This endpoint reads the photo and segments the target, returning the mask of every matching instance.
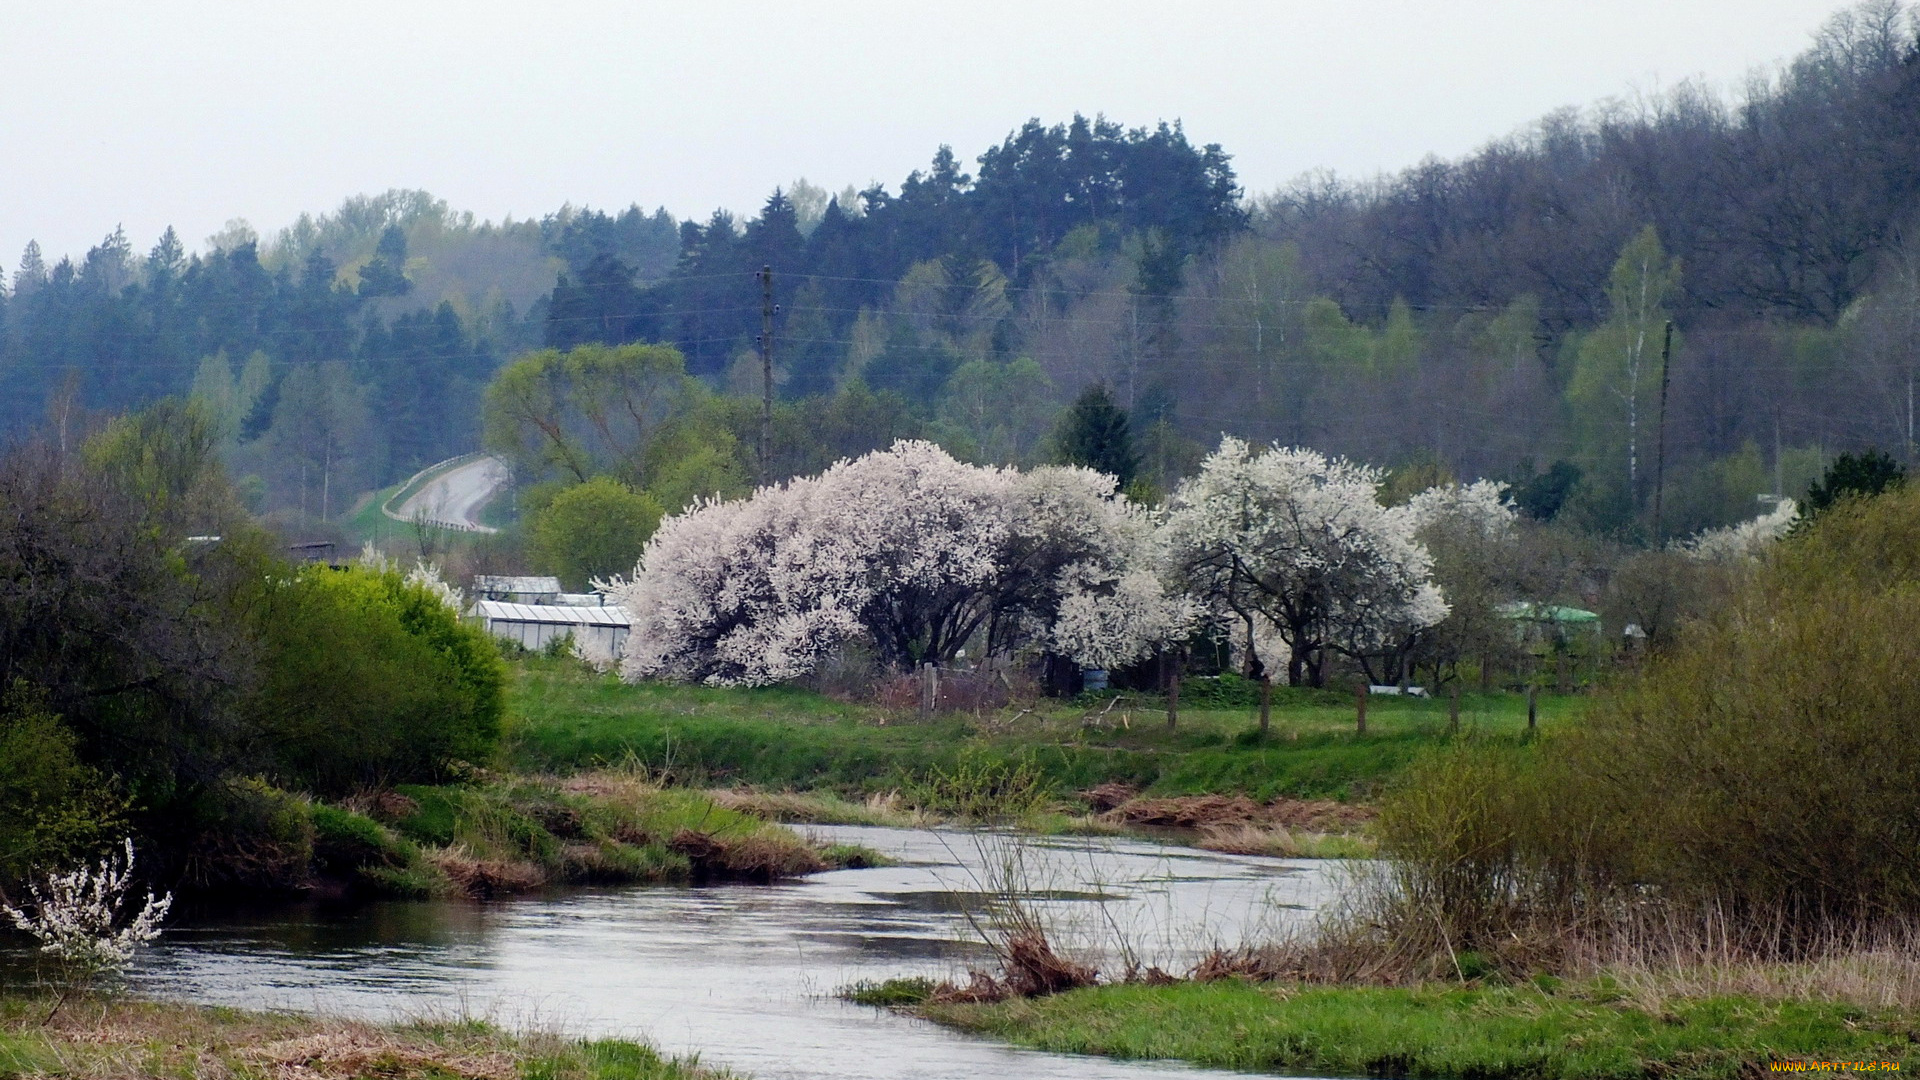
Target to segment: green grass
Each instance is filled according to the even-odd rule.
[[[352,513],[335,520],[347,535],[349,541],[357,545],[372,541],[377,542],[396,537],[404,525],[383,515],[382,508],[399,490],[400,484],[362,495]]]
[[[1110,781],[1132,782],[1157,794],[1239,792],[1261,799],[1282,796],[1365,799],[1427,747],[1446,738],[1447,706],[1443,701],[1382,697],[1369,700],[1369,733],[1356,735],[1351,698],[1324,691],[1276,689],[1272,732],[1261,738],[1251,710],[1237,707],[1183,709],[1178,730],[1166,730],[1161,702],[1130,696],[1110,709],[1104,699],[1046,705],[1039,712],[1015,717],[1017,710],[921,718],[833,700],[799,688],[726,689],[655,684],[627,685],[569,662],[531,658],[517,662],[508,713],[513,717],[506,754],[511,766],[530,771],[567,771],[619,763],[638,763],[683,783],[831,790],[851,796],[916,785],[937,774],[993,765],[1003,770],[1033,769],[1057,792],[1066,793]],[[1525,703],[1517,694],[1474,695],[1463,700],[1462,728],[1481,737],[1519,739],[1525,732]],[[1578,712],[1581,698],[1542,698],[1542,726],[1551,727]]]
[[[1734,1078],[1777,1059],[1904,1061],[1910,1068],[1919,1058],[1910,1034],[1915,1017],[1873,1013],[1843,1004],[1728,997],[1670,1001],[1658,1016],[1612,1001],[1604,991],[1548,993],[1533,987],[1301,988],[1228,982],[1163,986],[1113,986],[991,1005],[928,1005],[919,1011],[941,1023],[1038,1049],[1131,1058],[1179,1059],[1217,1068],[1316,1074],[1545,1080],[1604,1078]]]

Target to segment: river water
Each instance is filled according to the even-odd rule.
[[[1110,838],[1019,839],[961,832],[803,826],[822,839],[864,844],[895,860],[889,867],[831,872],[775,886],[651,887],[568,892],[488,903],[387,902],[342,909],[303,907],[185,916],[142,960],[133,977],[138,992],[175,1000],[328,1012],[384,1019],[477,1014],[511,1027],[538,1025],[580,1034],[642,1037],[666,1053],[688,1055],[765,1080],[1009,1080],[1025,1077],[1119,1080],[1226,1075],[1157,1063],[1130,1063],[1017,1050],[833,997],[848,982],[904,975],[950,976],[987,960],[969,913],[979,918],[985,897],[1016,883],[1070,945],[1102,951],[1110,971],[1124,961],[1114,944],[1125,940],[1138,962],[1178,972],[1209,947],[1258,939],[1320,906],[1333,888],[1333,864],[1231,856]]]

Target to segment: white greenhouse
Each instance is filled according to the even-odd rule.
[[[544,650],[551,642],[572,635],[577,654],[596,662],[609,662],[620,655],[631,624],[629,613],[619,606],[581,606],[537,605],[482,599],[475,604],[473,614],[481,620],[486,631],[502,640],[514,642],[529,650]]]

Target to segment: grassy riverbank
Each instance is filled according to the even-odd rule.
[[[891,790],[909,791],[936,774],[993,766],[1027,769],[1053,790],[1067,795],[1108,783],[1125,783],[1157,796],[1235,792],[1261,801],[1278,797],[1364,799],[1447,733],[1448,707],[1444,701],[1379,696],[1369,701],[1368,732],[1356,734],[1353,699],[1346,692],[1276,689],[1271,732],[1261,735],[1250,706],[1214,704],[1196,690],[1175,731],[1166,729],[1162,701],[1137,695],[921,718],[911,713],[839,701],[799,688],[729,689],[651,684],[627,685],[565,661],[530,658],[515,663],[508,710],[512,719],[505,756],[513,768],[560,772],[635,761],[686,785],[749,786],[778,790],[822,790],[857,798]],[[1495,693],[1464,696],[1461,727],[1484,738],[1520,740],[1526,729],[1524,697]],[[1550,728],[1577,714],[1584,699],[1543,697],[1540,723]]]
[[[291,1014],[254,1012],[124,1000],[83,999],[67,1003],[49,1022],[50,1001],[36,997],[0,994],[0,1078],[59,1077],[71,1080],[123,1080],[134,1077],[205,1078],[209,1080],[345,1080],[370,1076],[387,1080],[719,1080],[723,1076],[690,1062],[665,1059],[645,1045],[621,1040],[577,1040],[549,1034],[509,1034],[482,1022],[463,1019],[385,1026]]]
[[[854,848],[815,846],[783,826],[720,804],[700,792],[661,787],[633,773],[600,770],[566,778],[506,777],[460,786],[406,786],[358,801],[353,808],[314,806],[316,864],[329,880],[375,893],[406,895],[464,894],[482,897],[529,890],[551,884],[770,881],[873,860],[871,854]]]
[[[1630,1003],[1606,980],[1551,991],[1530,985],[1513,987],[1317,988],[1228,981],[1161,986],[1117,985],[986,1005],[926,1005],[919,1012],[946,1025],[1038,1049],[1133,1058],[1177,1059],[1213,1067],[1308,1074],[1547,1080],[1660,1077],[1667,1080],[1732,1078],[1765,1071],[1769,1061],[1898,1061],[1912,1069],[1920,1060],[1913,1033],[1918,1016],[1827,1001],[1767,1000],[1749,997],[1667,998],[1650,1010]]]

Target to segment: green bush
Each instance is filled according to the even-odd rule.
[[[45,707],[43,695],[21,682],[0,695],[0,884],[21,880],[44,868],[63,867],[99,851],[124,833],[125,802],[101,773],[79,760],[75,735]]]
[[[484,632],[462,622],[433,592],[390,571],[316,568],[297,573],[269,592],[261,617],[266,674],[259,704],[260,731],[274,761],[277,780],[321,794],[341,794],[365,785],[442,778],[457,764],[488,761],[499,738],[506,667]]]

